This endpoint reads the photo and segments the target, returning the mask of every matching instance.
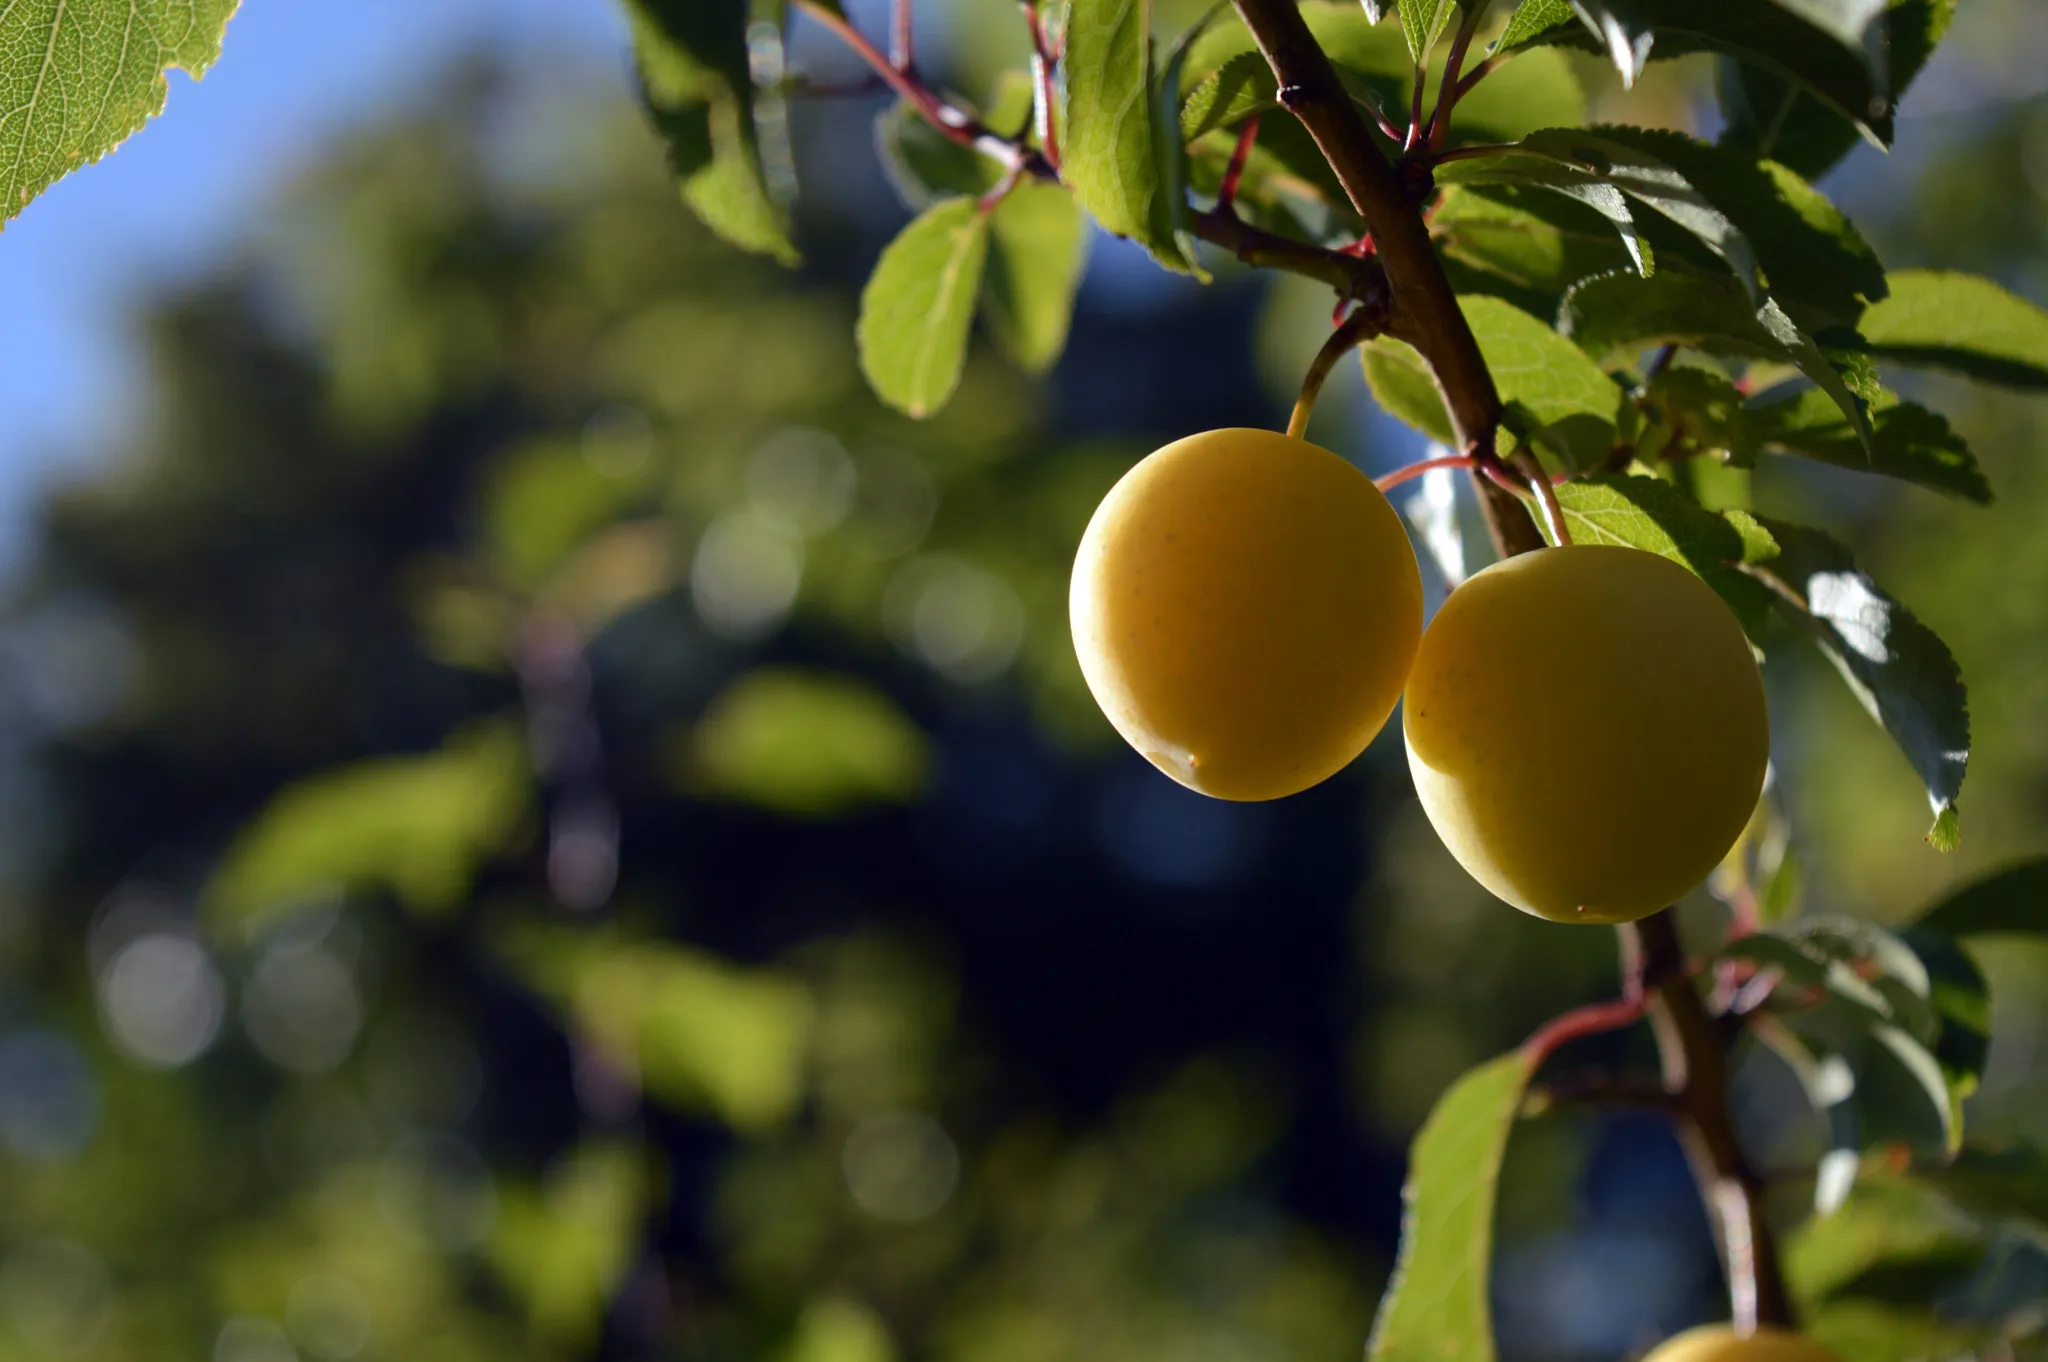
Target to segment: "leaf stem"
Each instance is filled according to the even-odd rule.
[[[1217,205],[1218,210],[1234,211],[1234,202],[1248,157],[1256,139],[1259,125],[1259,115],[1253,115],[1244,121],[1218,190]]]
[[[1054,112],[1055,92],[1053,75],[1056,58],[1049,48],[1043,18],[1036,0],[1021,0],[1032,47],[1030,64],[1033,87],[1033,124],[1042,154],[1052,169],[1057,172],[1060,161]]]
[[[1545,474],[1536,459],[1525,449],[1518,449],[1513,456],[1514,465],[1524,474],[1535,494],[1552,539],[1560,546],[1569,546],[1572,542],[1551,478]]]
[[[1489,5],[1489,0],[1467,0],[1464,16],[1454,37],[1441,80],[1437,101],[1432,113],[1425,145],[1429,152],[1434,153],[1440,148],[1448,132],[1451,115],[1463,92],[1458,83],[1463,62]]]
[[[831,5],[822,0],[793,0],[797,8],[837,36],[857,53],[891,89],[915,108],[935,129],[957,143],[986,153],[1008,165],[1022,159],[1022,149],[1006,139],[1000,138],[965,112],[946,102],[909,71],[898,67]]]
[[[915,69],[913,0],[891,0],[891,37],[890,62],[893,67],[906,75],[911,75]]]

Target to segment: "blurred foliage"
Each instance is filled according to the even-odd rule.
[[[43,815],[0,831],[9,873],[0,1036],[0,1358],[763,1358],[783,1362],[1355,1358],[1394,1245],[1402,1148],[1451,1079],[1561,1007],[1611,989],[1612,944],[1502,910],[1448,860],[1407,794],[1396,741],[1323,788],[1276,807],[1221,806],[1182,792],[1111,741],[1074,667],[1065,624],[1067,556],[1098,496],[1146,447],[1195,425],[1272,423],[1249,287],[1129,289],[1133,250],[1097,238],[1067,357],[1035,379],[976,338],[948,408],[913,424],[865,394],[852,342],[857,282],[903,216],[870,165],[870,104],[793,105],[793,146],[816,193],[794,226],[809,265],[793,276],[719,245],[689,221],[638,118],[605,97],[535,108],[516,72],[456,75],[441,102],[336,147],[234,260],[143,314],[155,403],[135,446],[52,499],[8,616],[0,730]],[[1721,1283],[1682,1154],[1654,1121],[1563,1113],[1516,1130],[1502,1183],[1493,1307],[1509,1357],[1614,1359],[1717,1309]],[[2002,497],[1991,512],[1871,493],[1858,542],[1954,644],[1975,685],[1970,868],[2037,846],[2042,807],[2041,652],[2039,401],[1941,390]],[[1797,674],[1773,680],[1798,843],[1755,856],[1771,895],[1899,917],[1956,868],[1923,868],[1918,792],[1861,712]],[[1975,267],[2039,298],[2038,245],[2009,214],[1957,260],[1942,213],[1997,217],[2023,137],[1973,135],[1894,211],[1863,214],[1892,261]],[[2014,1133],[2044,1137],[2027,1051],[2044,1023],[2027,1005],[1999,1017],[1983,1095]],[[1883,1310],[1840,1257],[1855,1220],[1796,1249],[1842,1335]],[[985,90],[1011,27],[960,22],[956,84]],[[1681,118],[1708,75],[1670,62],[1645,75],[1640,100]],[[1584,83],[1596,117],[1618,96],[1597,61],[1559,54],[1546,70]],[[1754,1063],[1737,1094],[1767,1115],[1803,1101]],[[1831,474],[1763,467],[1767,495],[1794,504]],[[1912,1260],[2003,1251],[1929,1233]],[[1644,1057],[1635,1037],[1586,1045],[1592,1062]],[[2022,950],[1980,951],[1992,975],[2023,970]]]

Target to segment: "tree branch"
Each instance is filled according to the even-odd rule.
[[[1490,373],[1438,259],[1419,210],[1432,188],[1425,178],[1411,186],[1385,157],[1299,12],[1294,0],[1233,0],[1237,10],[1276,75],[1280,101],[1308,130],[1373,236],[1389,282],[1392,300],[1389,332],[1413,345],[1429,364],[1444,395],[1458,440],[1467,454],[1491,453],[1501,407]],[[1542,537],[1519,500],[1482,479],[1476,482],[1496,546],[1504,555],[1544,546]]]
[[[1638,950],[1666,1086],[1688,1118],[1683,1126],[1688,1156],[1713,1219],[1725,1265],[1738,1329],[1761,1324],[1790,1328],[1797,1323],[1762,1203],[1765,1182],[1741,1150],[1728,1098],[1728,1042],[1706,1010],[1692,982],[1672,912],[1668,909],[1619,928],[1625,950]]]

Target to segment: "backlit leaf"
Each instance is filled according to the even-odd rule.
[[[225,28],[239,0],[18,0],[0,8],[0,108],[0,165],[0,222],[15,217],[37,195],[68,172],[100,159],[165,107],[169,89],[166,71],[178,67],[197,80],[220,54]]]
[[[1396,0],[1403,33],[1414,64],[1419,68],[1427,64],[1428,55],[1457,7],[1455,0]]]
[[[1751,626],[1764,614],[1767,593],[1736,566],[1766,560],[1776,551],[1770,536],[1744,513],[1708,511],[1670,483],[1655,478],[1635,476],[1602,476],[1570,480],[1555,490],[1574,543],[1624,545],[1655,553],[1684,565],[1705,579]]]
[[[1510,17],[1510,21],[1497,41],[1494,50],[1502,52],[1511,50],[1548,31],[1574,21],[1576,14],[1569,0],[1521,0]]]
[[[1946,369],[1989,383],[2033,391],[2048,390],[2048,312],[1986,279],[1962,273],[1928,270],[1899,270],[1890,274],[1891,295],[1864,313],[1857,327],[1875,358],[1896,363]]]
[[[983,314],[993,335],[1008,354],[1027,370],[1040,373],[1050,369],[1063,351],[1084,263],[1087,238],[1085,222],[1069,194],[1058,185],[1021,183],[1005,197],[993,212]]]
[[[1403,1197],[1405,1209],[1398,1257],[1368,1345],[1368,1362],[1494,1362],[1495,1352],[1489,1296],[1489,1282],[1496,1190],[1509,1134],[1536,1066],[1530,1055],[1518,1050],[1467,1073],[1439,1101],[1414,1142]]]
[[[502,848],[529,807],[531,796],[523,740],[513,727],[490,726],[455,735],[441,750],[416,756],[373,758],[308,777],[277,794],[230,848],[205,891],[206,909],[224,924],[253,926],[313,895],[337,889],[386,887],[410,909],[424,915],[446,912],[460,902],[481,862]]]
[[[1613,444],[1622,391],[1586,353],[1545,323],[1497,298],[1480,296],[1460,298],[1460,305],[1484,355],[1507,413],[1505,421],[1516,434],[1553,448],[1578,468],[1590,466],[1606,455]]]
[[[711,229],[735,245],[793,264],[799,259],[783,209],[771,194],[753,116],[754,94],[746,45],[748,9],[743,0],[627,0],[642,94],[651,117],[664,142],[684,200]]]
[[[800,818],[839,816],[873,804],[901,802],[917,794],[930,761],[926,736],[883,694],[849,677],[763,667],[746,674],[707,708],[680,756],[679,778],[687,789],[720,798],[737,799]]]
[[[987,255],[989,216],[975,199],[963,197],[942,201],[911,221],[884,251],[862,293],[857,338],[862,369],[876,393],[890,405],[920,418],[942,407],[957,386]]]
[[[1887,392],[1867,408],[1873,437],[1866,447],[1833,398],[1814,388],[1784,400],[1759,406],[1743,413],[1748,438],[1769,451],[1809,458],[1840,467],[1897,478],[1983,503],[1991,501],[1991,489],[1970,448],[1939,414]]]
[[[1938,637],[1857,567],[1848,550],[1821,531],[1771,520],[1763,521],[1781,547],[1780,557],[1755,570],[1780,586],[1772,603],[1824,650],[1862,704],[1892,736],[1922,780],[1937,821],[1929,839],[1944,851],[1953,845],[1955,805],[1971,750],[1966,693],[1954,657]]]
[[[1192,268],[1176,235],[1179,209],[1163,157],[1165,143],[1177,148],[1177,123],[1154,127],[1160,111],[1154,109],[1149,0],[1072,0],[1067,9],[1061,130],[1062,178],[1077,202],[1109,232],[1138,241],[1164,266],[1184,272]]]

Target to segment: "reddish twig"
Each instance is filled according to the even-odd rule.
[[[1426,69],[1419,61],[1414,68],[1409,124],[1404,136],[1401,140],[1403,153],[1413,150],[1421,135],[1423,115],[1422,110],[1423,106]]]
[[[913,0],[891,0],[891,38],[890,63],[897,70],[907,76],[914,73],[914,23]]]
[[[997,136],[965,112],[946,102],[909,72],[898,68],[835,8],[821,0],[794,0],[796,7],[837,36],[857,53],[891,89],[918,111],[935,128],[954,142],[983,152],[1008,167],[1023,159],[1023,151],[1010,141]]]
[[[1053,75],[1056,56],[1049,50],[1043,18],[1035,0],[1021,0],[1032,48],[1030,64],[1033,87],[1033,116],[1035,132],[1042,154],[1056,172],[1060,163],[1054,112],[1055,95]]]
[[[1620,1029],[1633,1024],[1644,1016],[1647,1004],[1646,996],[1639,995],[1586,1005],[1563,1014],[1540,1028],[1523,1043],[1522,1050],[1534,1063],[1540,1063],[1564,1045],[1572,1041]]]
[[[1259,117],[1253,114],[1243,124],[1219,188],[1216,204],[1218,211],[1233,212],[1235,199],[1244,170],[1258,132]]]
[[[1468,456],[1452,455],[1418,461],[1402,467],[1375,479],[1375,484],[1383,493],[1435,469],[1471,469],[1475,461]]]
[[[1427,147],[1432,153],[1440,148],[1448,131],[1451,115],[1462,93],[1458,83],[1464,60],[1488,6],[1485,0],[1468,0],[1464,17],[1458,29],[1446,61],[1436,104],[1431,116],[1426,142]]]
[[[1500,67],[1506,60],[1506,54],[1500,54],[1485,59],[1459,80],[1455,87],[1456,99],[1462,99],[1489,74]]]

